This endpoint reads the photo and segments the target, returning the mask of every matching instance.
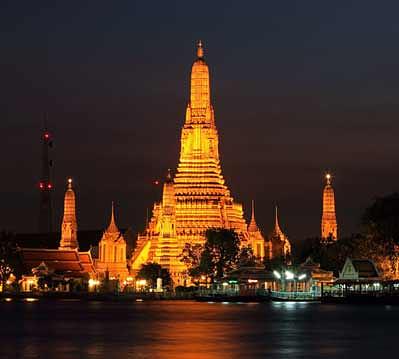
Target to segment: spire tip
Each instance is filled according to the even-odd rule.
[[[329,173],[328,172],[325,176],[327,184],[330,185],[331,183],[332,175]]]
[[[197,57],[199,58],[203,58],[204,54],[204,52],[203,45],[201,40],[199,40],[197,44]]]

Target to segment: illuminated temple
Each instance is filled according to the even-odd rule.
[[[186,268],[179,258],[185,243],[204,243],[206,229],[213,227],[234,229],[240,236],[243,244],[248,244],[252,246],[255,256],[262,259],[264,255],[264,239],[259,230],[252,225],[249,231],[244,217],[242,205],[234,201],[223,177],[219,157],[218,133],[215,122],[214,111],[211,101],[209,68],[204,59],[204,51],[200,41],[197,48],[197,57],[192,66],[190,89],[190,98],[186,111],[185,121],[181,134],[180,160],[174,177],[169,173],[163,187],[162,202],[154,204],[152,217],[148,224],[144,233],[138,237],[137,245],[132,258],[132,270],[138,270],[145,262],[156,262],[169,269],[176,283],[182,283],[182,274]]]
[[[321,225],[321,238],[326,239],[330,238],[337,241],[337,224],[335,208],[335,201],[334,190],[331,183],[331,175],[327,173],[326,178],[326,184],[323,191],[323,207]]]

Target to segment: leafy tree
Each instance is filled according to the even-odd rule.
[[[361,253],[359,249],[364,238],[362,235],[358,234],[346,238],[342,238],[337,241],[326,241],[325,239],[317,238],[309,238],[304,240],[303,243],[298,246],[295,252],[295,261],[298,265],[302,263],[309,257],[311,257],[313,261],[319,263],[323,269],[330,270],[334,272],[336,276],[342,268],[347,257],[356,258],[362,257]]]
[[[2,285],[3,291],[6,286],[7,281],[10,277],[16,267],[17,257],[17,247],[14,234],[9,233],[3,231],[0,235],[0,280]]]
[[[265,267],[266,271],[267,270],[281,269],[281,268],[286,266],[287,264],[286,258],[283,256],[279,256],[271,259],[267,259],[265,258],[263,263]]]
[[[150,263],[146,264],[143,264],[136,277],[138,279],[145,279],[148,283],[151,288],[156,288],[157,278],[161,278],[164,286],[170,285],[172,282],[171,277],[169,272],[167,268],[163,268],[157,263]]]
[[[204,274],[213,278],[222,278],[226,272],[232,269],[237,264],[240,250],[239,246],[240,242],[240,239],[237,233],[233,230],[221,228],[213,228],[207,230],[205,234],[206,240],[200,259],[198,266],[193,268],[193,272],[200,274]]]
[[[186,243],[183,249],[182,253],[180,257],[181,262],[182,262],[187,266],[188,270],[188,274],[192,277],[197,277],[201,275],[200,271],[201,255],[203,250],[203,246],[199,244],[194,244]]]
[[[249,246],[243,246],[240,251],[238,255],[238,266],[241,267],[251,267],[256,265],[256,258],[253,252],[253,249]]]
[[[377,198],[371,206],[366,209],[362,217],[362,222],[363,230],[362,232],[377,239],[389,240],[396,244],[399,244],[399,193],[394,193],[385,197]]]
[[[362,217],[362,233],[364,238],[359,247],[359,250],[362,256],[373,259],[376,264],[386,277],[397,277],[399,274],[398,262],[399,258],[399,193],[394,193],[383,197],[377,198],[371,206],[366,209]]]

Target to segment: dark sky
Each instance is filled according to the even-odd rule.
[[[395,1],[137,1],[54,1],[3,1],[0,10],[0,133],[1,172],[0,181],[0,228],[27,232],[36,230],[39,204],[36,184],[40,175],[40,141],[43,113],[47,111],[50,126],[55,138],[55,202],[57,226],[61,219],[63,194],[67,175],[74,178],[78,204],[78,222],[81,229],[103,228],[108,220],[111,200],[116,201],[118,222],[121,227],[132,226],[134,230],[143,230],[147,208],[160,198],[160,188],[152,185],[153,179],[163,177],[168,167],[175,169],[178,161],[180,133],[188,97],[189,72],[195,56],[195,41],[204,40],[206,58],[211,70],[212,95],[220,138],[220,149],[224,175],[235,199],[243,203],[248,215],[251,198],[256,200],[258,223],[266,233],[272,227],[274,202],[279,203],[282,227],[293,240],[320,234],[322,175],[327,168],[333,171],[337,202],[337,212],[341,235],[347,235],[357,230],[362,211],[374,198],[398,190],[399,168],[399,70],[399,3]]]

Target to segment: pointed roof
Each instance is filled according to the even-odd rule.
[[[254,201],[253,199],[252,202],[251,219],[248,227],[248,231],[251,232],[255,232],[259,231],[259,229],[256,222],[255,218]]]
[[[168,183],[174,182],[173,181],[171,170],[172,169],[168,168],[168,171],[165,182]]]
[[[326,185],[331,185],[331,181],[332,177],[330,173],[328,173],[325,175],[326,181]]]
[[[114,202],[112,201],[111,218],[108,228],[107,227],[106,232],[113,233],[119,233],[119,230],[115,222],[114,209]]]
[[[281,229],[279,224],[278,215],[278,207],[276,204],[275,209],[275,221],[274,228],[272,232],[272,235],[275,236],[279,236],[281,240],[285,240],[286,236],[285,235]]]
[[[203,58],[204,56],[204,51],[203,47],[202,42],[200,39],[197,44],[197,57],[199,58]]]
[[[190,97],[190,108],[204,111],[211,106],[210,91],[210,80],[209,69],[204,59],[204,51],[202,42],[200,41],[197,45],[197,57],[194,62],[192,66],[191,74]],[[198,114],[194,111],[193,115],[198,116],[202,113]],[[203,116],[206,114],[202,114]]]

